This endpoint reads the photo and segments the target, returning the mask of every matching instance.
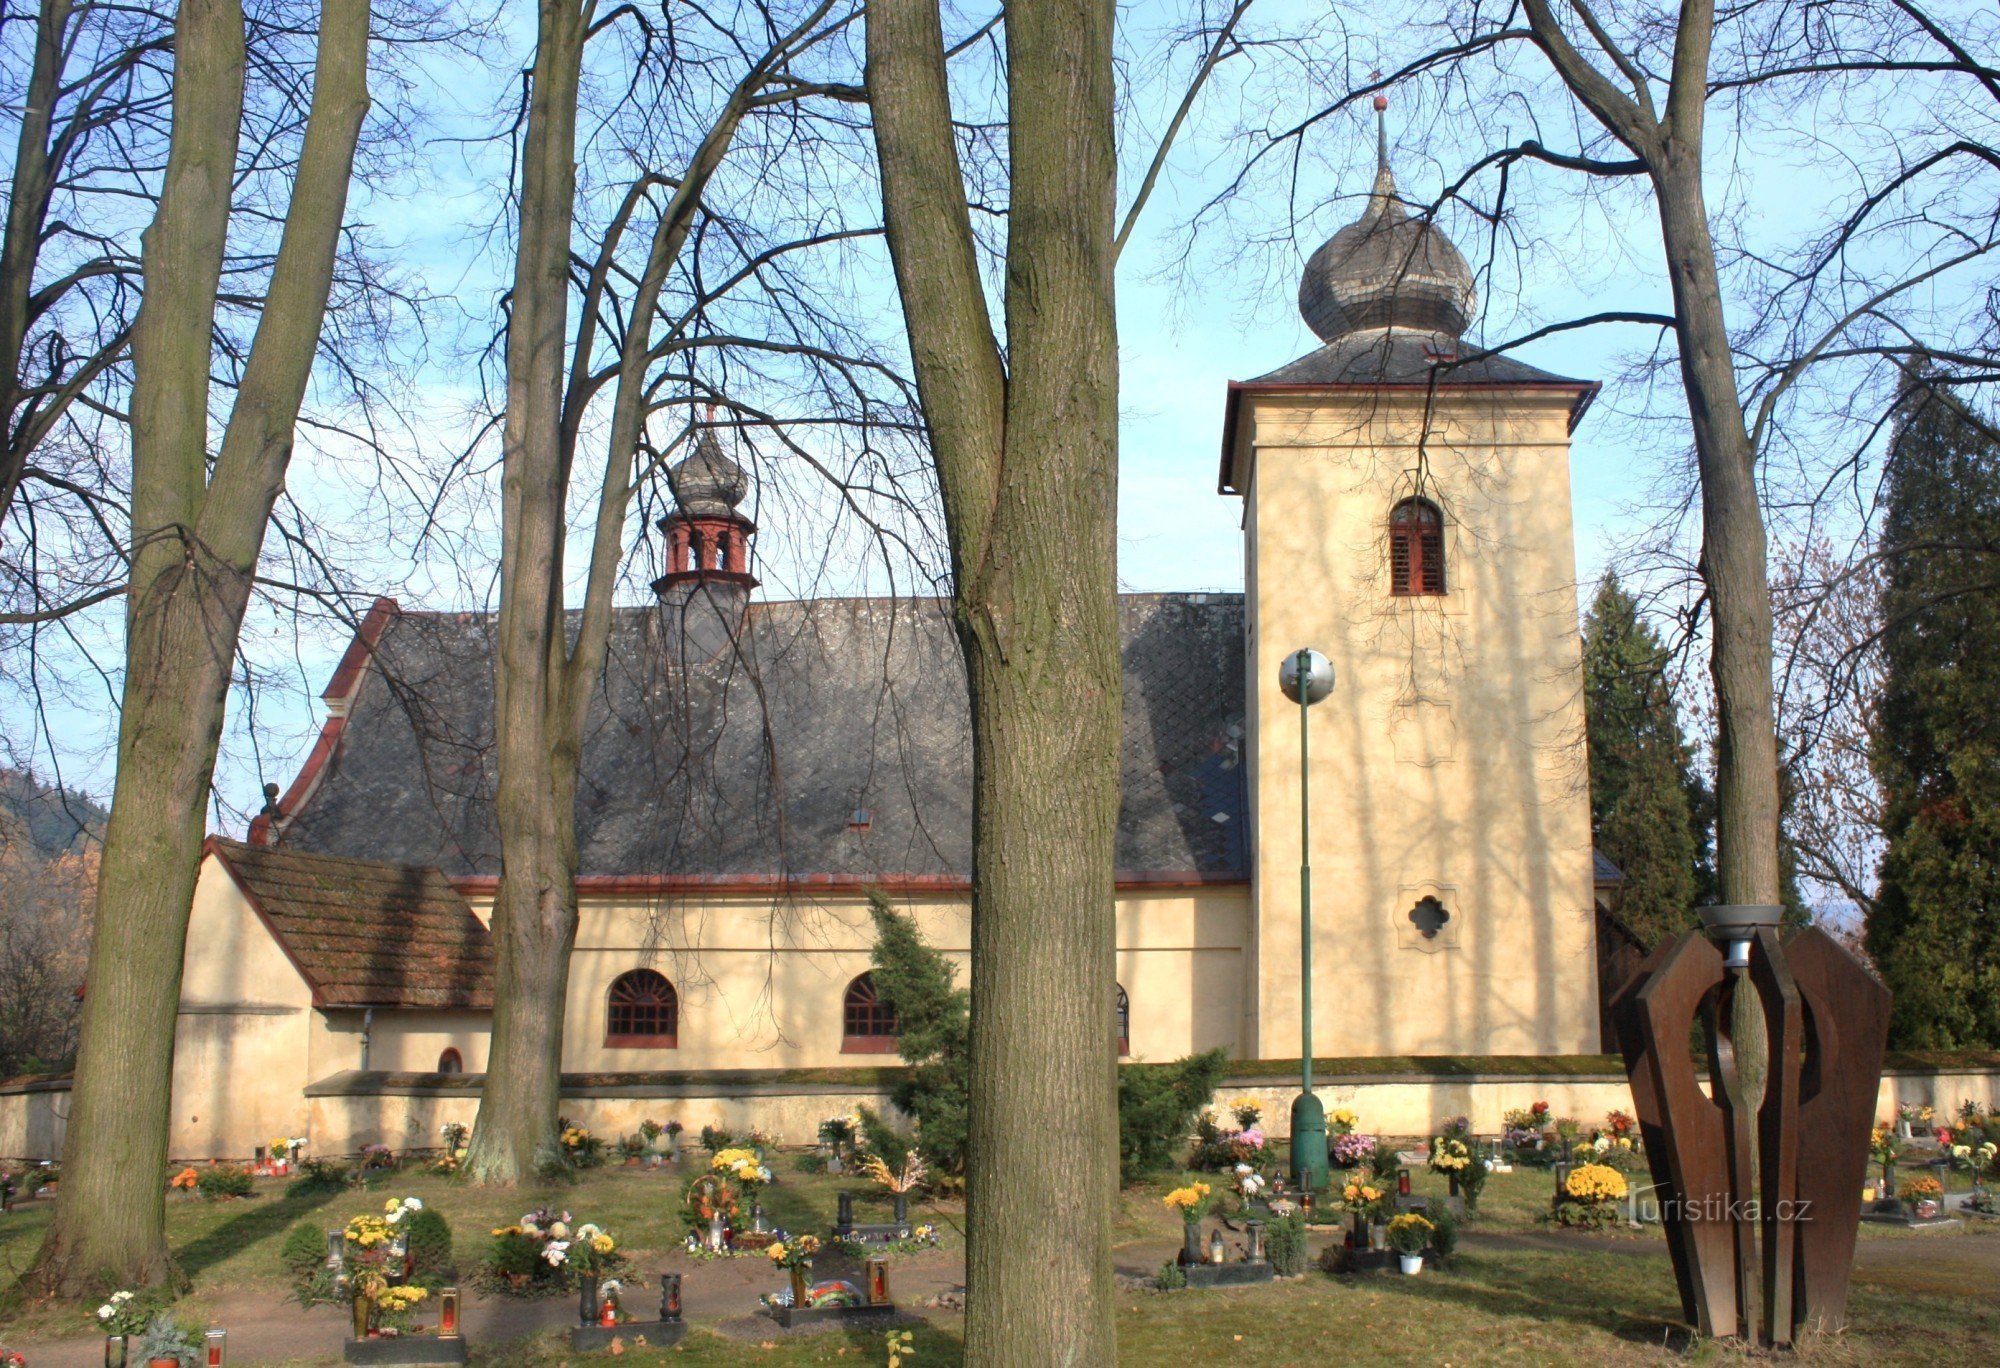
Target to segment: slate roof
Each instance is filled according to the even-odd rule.
[[[1372,330],[1345,335],[1247,384],[1428,385],[1435,370],[1440,387],[1535,385],[1559,385],[1595,388],[1594,383],[1553,374],[1503,354],[1482,353],[1467,345],[1460,354],[1468,359],[1442,363],[1425,350],[1434,335],[1397,328]]]
[[[328,856],[212,838],[208,848],[221,859],[306,980],[318,1007],[396,1006],[417,1008],[491,1010],[494,990],[494,952],[489,933],[446,877],[436,869]]]
[[[945,604],[933,599],[850,598],[750,604],[736,649],[711,660],[688,660],[672,608],[622,608],[613,626],[607,668],[587,722],[576,818],[582,877],[746,879],[967,878],[970,867],[970,746],[963,667]],[[493,815],[492,618],[485,614],[400,613],[385,627],[319,782],[284,827],[285,848],[437,866],[450,876],[497,876],[500,850]],[[1241,595],[1123,595],[1119,607],[1125,669],[1123,787],[1116,860],[1123,879],[1247,880],[1247,805],[1243,785],[1244,621]]]

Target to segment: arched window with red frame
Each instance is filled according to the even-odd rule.
[[[1127,991],[1120,985],[1114,985],[1116,990],[1116,1028],[1117,1054],[1122,1057],[1130,1054],[1130,1005]]]
[[[447,1047],[442,1052],[438,1061],[436,1072],[443,1074],[459,1074],[464,1072],[463,1059],[460,1051],[454,1047]]]
[[[843,997],[843,1024],[842,1053],[895,1053],[897,1049],[898,1022],[893,1010],[878,997],[871,973],[862,974],[850,982]]]
[[[1391,593],[1398,596],[1441,596],[1447,592],[1443,517],[1438,507],[1426,499],[1410,498],[1397,503],[1391,513],[1389,526]]]
[[[608,993],[605,1044],[606,1048],[677,1048],[678,1016],[678,995],[667,977],[651,969],[636,969],[621,975],[612,982]]]

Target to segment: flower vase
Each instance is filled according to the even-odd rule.
[[[908,1196],[906,1192],[897,1192],[894,1196],[894,1220],[899,1225],[905,1225],[908,1221]]]
[[[1415,1275],[1421,1272],[1423,1261],[1423,1255],[1400,1254],[1399,1259],[1401,1272],[1405,1275]]]
[[[1892,1160],[1883,1164],[1883,1181],[1881,1187],[1881,1196],[1886,1199],[1896,1197],[1896,1190],[1894,1164]]]
[[[599,1303],[600,1283],[597,1277],[589,1275],[580,1275],[578,1280],[579,1292],[578,1314],[580,1326],[591,1326],[597,1322],[599,1314]]]
[[[107,1335],[105,1345],[105,1368],[127,1368],[127,1337],[123,1335]]]
[[[1203,1262],[1204,1258],[1198,1223],[1184,1222],[1183,1232],[1184,1240],[1181,1261],[1183,1265],[1195,1265]]]
[[[1365,1248],[1368,1243],[1368,1231],[1366,1217],[1357,1211],[1351,1217],[1351,1223],[1347,1241],[1348,1247],[1358,1249]]]
[[[1448,1192],[1451,1197],[1456,1198],[1462,1196],[1459,1176],[1451,1173],[1448,1177]]]
[[[806,1270],[802,1266],[789,1269],[791,1296],[791,1305],[794,1310],[805,1309],[807,1295],[806,1278]]]
[[[357,1294],[351,1302],[352,1328],[352,1337],[356,1340],[364,1340],[369,1337],[373,1312],[373,1300],[365,1294]]]
[[[1380,1252],[1386,1250],[1387,1246],[1386,1224],[1370,1222],[1368,1233],[1370,1252]]]

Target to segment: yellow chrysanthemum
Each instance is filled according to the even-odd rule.
[[[1601,1202],[1623,1200],[1629,1191],[1624,1177],[1617,1169],[1601,1164],[1585,1164],[1571,1171],[1565,1180],[1564,1191],[1571,1199],[1587,1202]]]

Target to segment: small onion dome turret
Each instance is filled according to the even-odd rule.
[[[1374,328],[1395,328],[1458,339],[1473,315],[1477,295],[1473,275],[1463,256],[1440,230],[1423,218],[1412,216],[1399,196],[1388,162],[1386,131],[1380,119],[1388,101],[1378,95],[1378,170],[1364,215],[1321,245],[1308,260],[1299,289],[1299,311],[1323,342]]]
[[[722,450],[710,427],[702,432],[693,453],[668,468],[667,480],[680,512],[689,517],[730,517],[748,493],[750,480],[744,470]]]

